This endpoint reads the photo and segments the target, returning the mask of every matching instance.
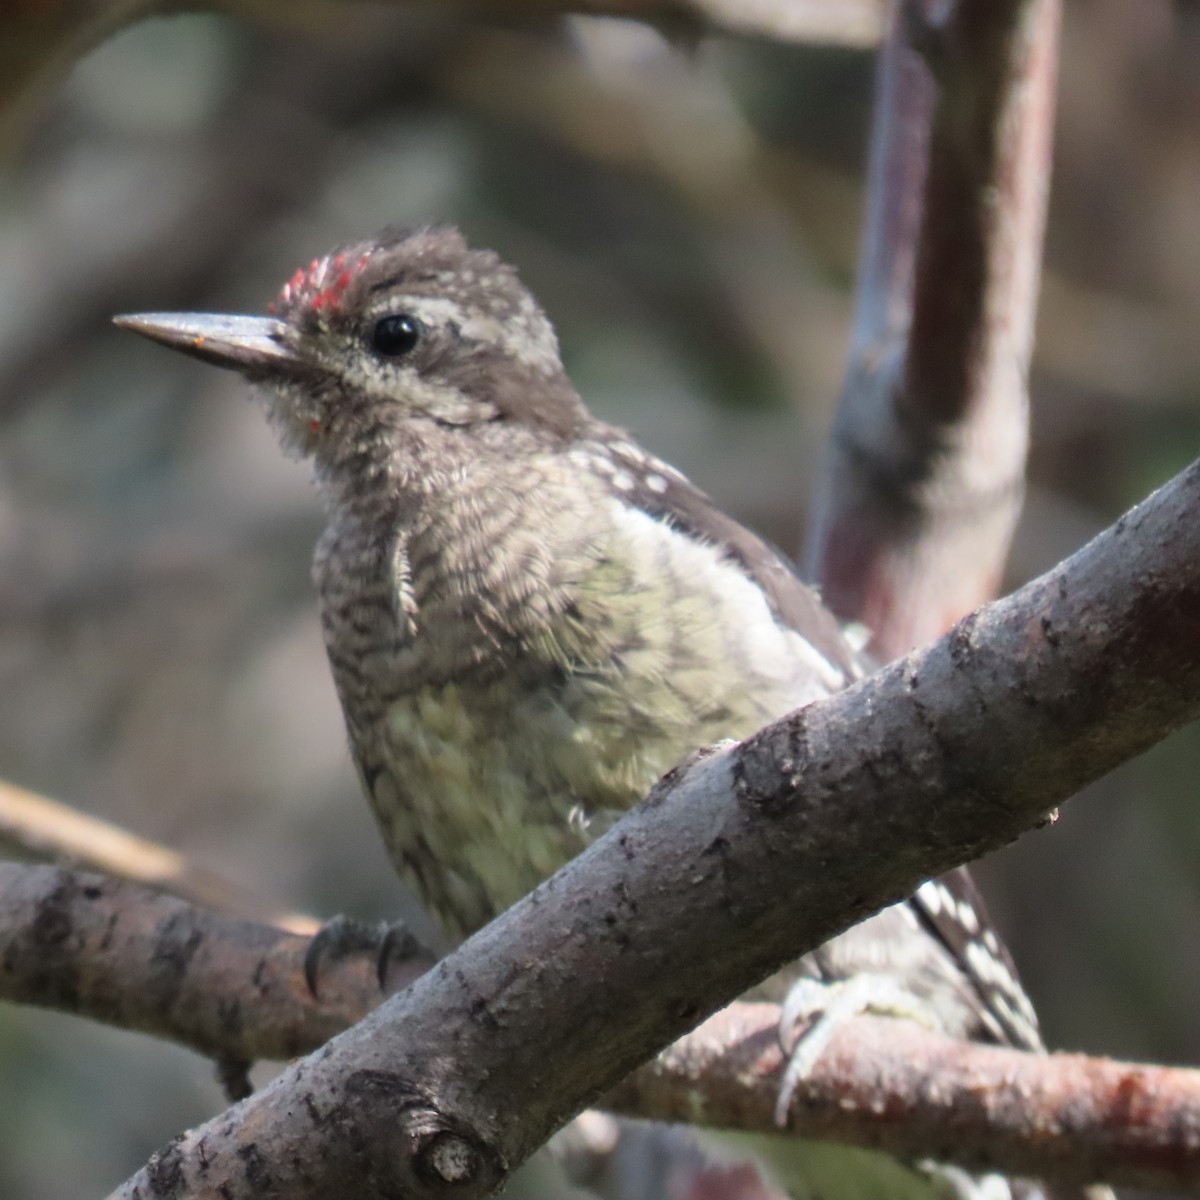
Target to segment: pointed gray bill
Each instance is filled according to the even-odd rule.
[[[239,371],[249,376],[274,376],[303,368],[303,364],[284,340],[286,326],[275,318],[220,314],[186,313],[146,313],[115,316],[112,321],[119,327],[132,330],[160,343],[207,362]]]

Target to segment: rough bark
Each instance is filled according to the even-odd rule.
[[[380,1196],[486,1195],[558,1127],[649,1057],[766,974],[941,871],[1002,845],[1043,819],[1046,810],[1200,713],[1200,463],[1188,470],[1054,571],[960,622],[946,637],[833,698],[798,711],[742,743],[713,749],[673,772],[612,831],[407,989],[237,1107],[174,1141],[114,1196],[318,1197],[372,1189]]]
[[[912,1023],[865,1017],[840,1030],[797,1096],[790,1128],[805,1135],[885,1150],[907,1159],[923,1155],[969,1167],[1076,1185],[1104,1179],[1123,1187],[1200,1192],[1200,1070],[1125,1063],[1073,1054],[1035,1055],[1001,1047],[958,1042],[926,1031]],[[621,1083],[604,1101],[606,1107],[635,1115],[758,1131],[769,1127],[781,1063],[774,1006],[739,1004],[721,1012]]]
[[[1073,1055],[1041,1056],[946,1039],[906,1023],[865,1018],[843,1028],[797,1091],[789,1131],[886,1150],[904,1157],[943,1156],[964,1165],[1031,1175],[1064,1183],[1103,1178],[1131,1187],[1200,1191],[1200,1071],[1116,1062]],[[301,969],[309,940],[249,922],[230,920],[140,886],[58,867],[0,863],[0,995],[9,1000],[51,1007],[175,1040],[228,1064],[310,1053],[383,1000],[369,955],[327,961],[317,995],[309,993]],[[621,1082],[601,1100],[604,1107],[627,1115],[760,1133],[771,1129],[782,1060],[774,1005],[737,1003],[721,1011]],[[390,988],[405,986],[428,963],[411,963],[393,973]]]

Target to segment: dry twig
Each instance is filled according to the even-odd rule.
[[[320,924],[313,918],[269,903],[261,897],[188,861],[182,854],[64,804],[0,780],[0,837],[33,856],[101,871],[113,877],[145,884],[154,889],[221,912],[257,919],[298,935],[310,935]]]

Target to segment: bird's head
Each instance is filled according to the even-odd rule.
[[[266,390],[270,415],[286,446],[329,467],[370,445],[400,444],[403,427],[422,423],[469,434],[483,423],[508,422],[567,438],[586,420],[586,412],[563,371],[553,327],[514,270],[489,251],[471,250],[455,228],[435,227],[383,235],[375,240],[342,247],[295,272],[263,316],[152,312],[115,318],[116,323],[190,355],[238,371]]]

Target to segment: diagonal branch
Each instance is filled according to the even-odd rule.
[[[400,994],[233,1110],[177,1139],[115,1193],[115,1197],[315,1197],[373,1188],[378,1194],[485,1196],[557,1128],[681,1033],[767,974],[943,870],[1006,843],[1083,786],[1200,713],[1200,464],[1196,464],[1054,571],[967,618],[940,641],[836,696],[800,710],[743,743],[716,748],[677,769],[607,835]]]
[[[143,883],[161,891],[222,912],[257,918],[298,934],[312,934],[320,924],[314,918],[269,903],[259,896],[188,861],[182,854],[68,805],[0,780],[0,839],[30,855],[97,870],[122,879]]]

